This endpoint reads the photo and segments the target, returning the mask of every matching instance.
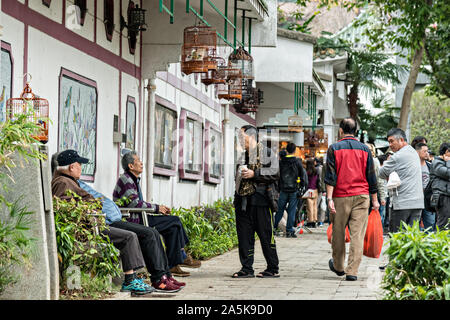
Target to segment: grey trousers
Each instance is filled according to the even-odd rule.
[[[422,209],[403,209],[401,210],[391,210],[390,212],[389,227],[389,231],[393,233],[398,232],[400,228],[401,224],[402,221],[406,223],[407,225],[412,226],[415,220],[416,221],[420,221]]]
[[[124,271],[136,270],[141,268],[145,266],[145,262],[143,257],[141,251],[137,235],[133,232],[116,228],[110,226],[109,229],[105,230],[101,233],[108,237],[115,247],[120,251],[120,255],[122,262],[122,267]]]

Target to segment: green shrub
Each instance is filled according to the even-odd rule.
[[[207,259],[230,250],[237,245],[237,238],[234,209],[233,204],[231,199],[216,201],[212,206],[205,206],[195,207],[188,209],[183,208],[173,209],[173,213],[179,217],[186,231],[190,241],[186,249],[195,259]]]
[[[7,200],[9,191],[7,186],[15,182],[12,173],[18,166],[23,166],[23,162],[27,162],[31,159],[45,160],[46,155],[40,152],[37,146],[39,143],[32,137],[40,127],[37,125],[28,121],[28,114],[16,115],[14,120],[10,120],[0,123],[0,210],[5,213],[4,220],[0,219],[0,296],[8,286],[14,284],[19,278],[20,274],[14,274],[14,266],[20,265],[30,267],[29,248],[34,239],[28,236],[27,233],[29,222],[29,216],[34,213],[28,210],[25,206],[19,205],[22,198],[18,198],[14,194],[15,201],[11,202]],[[19,155],[18,161],[13,157],[16,153]]]
[[[29,229],[28,226],[30,222],[28,216],[34,213],[27,211],[26,207],[20,205],[20,198],[13,203],[5,206],[9,212],[9,217],[3,221],[0,219],[0,294],[2,294],[8,285],[13,285],[18,279],[18,275],[13,274],[13,266],[16,264],[24,265],[29,267],[31,265],[29,259],[29,247],[34,239],[31,238],[25,235],[25,231]]]
[[[382,286],[386,293],[385,299],[392,300],[435,300],[450,299],[450,230],[443,230],[433,233],[420,232],[419,223],[417,222],[411,227],[403,224],[402,229],[397,233],[391,234],[391,238],[388,242],[389,246],[385,253],[389,258],[389,263],[386,269],[386,273],[383,279]]]
[[[58,255],[60,266],[61,290],[67,290],[67,278],[66,271],[69,266],[74,265],[79,267],[82,275],[89,275],[92,280],[95,276],[101,283],[105,279],[112,277],[119,276],[121,272],[119,265],[119,252],[110,241],[108,237],[105,237],[100,234],[106,227],[105,218],[102,216],[95,216],[92,214],[101,213],[101,203],[99,200],[93,201],[83,201],[75,193],[68,191],[68,194],[73,198],[69,201],[64,200],[54,197],[53,205],[54,207],[56,236]],[[81,282],[82,290],[88,289]]]

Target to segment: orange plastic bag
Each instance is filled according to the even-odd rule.
[[[327,233],[328,241],[331,245],[332,231],[332,224],[330,224],[327,230]],[[350,235],[349,233],[348,226],[346,227],[345,236],[345,241],[346,243],[350,242]]]
[[[380,215],[378,210],[372,210],[368,218],[368,222],[365,236],[364,241],[364,245],[363,254],[368,257],[375,258],[379,258],[382,249],[383,243],[383,229]]]

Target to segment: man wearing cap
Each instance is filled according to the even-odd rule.
[[[52,194],[62,199],[68,200],[72,198],[66,194],[67,190],[71,190],[81,197],[83,201],[93,200],[100,197],[103,205],[102,211],[106,214],[106,222],[110,227],[104,233],[121,252],[122,261],[125,272],[125,281],[121,290],[128,291],[146,293],[156,290],[162,292],[176,292],[186,285],[175,280],[169,271],[167,257],[160,239],[159,233],[154,229],[128,222],[120,224],[120,228],[111,226],[115,221],[121,221],[122,217],[119,209],[115,203],[94,190],[81,181],[79,181],[81,174],[81,164],[88,163],[89,160],[78,155],[75,150],[65,150],[57,155],[56,161],[57,165],[52,181]],[[137,278],[134,271],[144,266],[146,266],[151,275],[153,289]]]

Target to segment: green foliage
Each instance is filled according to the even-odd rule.
[[[421,232],[417,221],[412,227],[403,224],[402,229],[397,233],[391,234],[389,241],[389,246],[385,253],[390,258],[382,284],[382,288],[386,291],[385,299],[390,300],[450,300],[450,231],[446,230],[430,233]]]
[[[8,192],[8,184],[15,183],[11,174],[13,169],[19,165],[13,160],[13,154],[19,154],[21,160],[27,162],[31,159],[36,159],[40,160],[45,159],[45,155],[39,152],[39,149],[32,144],[40,144],[32,136],[40,127],[33,123],[27,121],[28,114],[17,115],[15,120],[7,120],[0,125],[0,210],[7,214],[3,220],[0,219],[0,295],[5,290],[7,286],[11,285],[17,281],[20,276],[13,273],[14,266],[19,265],[30,266],[29,255],[29,248],[34,240],[26,234],[30,222],[29,218],[32,213],[24,206],[20,205],[21,197],[10,203],[5,196]]]
[[[237,245],[237,237],[235,223],[235,216],[233,204],[231,199],[225,200],[218,200],[211,206],[206,206],[194,207],[190,209],[181,208],[172,210],[174,215],[179,216],[189,238],[190,242],[186,249],[195,259],[206,259],[225,252],[229,251]]]
[[[83,274],[87,274],[100,278],[120,276],[121,271],[119,265],[119,251],[113,246],[108,237],[101,236],[101,232],[106,229],[105,219],[101,212],[101,203],[99,200],[93,201],[83,201],[74,193],[68,190],[68,195],[72,197],[71,201],[62,200],[54,196],[53,202],[55,217],[56,237],[61,276],[61,283],[63,290],[66,284],[67,276],[65,272],[69,266],[74,265],[78,266]]]
[[[400,108],[397,108],[389,101],[382,95],[375,95],[372,100],[372,106],[375,111],[375,115],[370,112],[364,105],[360,105],[358,116],[360,121],[361,130],[366,131],[368,136],[368,139],[373,141],[376,139],[386,139],[386,135],[389,130],[397,126],[399,118],[398,115],[400,111]]]
[[[411,131],[411,139],[419,135],[424,136],[427,138],[429,149],[437,153],[440,145],[444,142],[450,141],[450,99],[441,100],[435,96],[430,96],[423,90],[414,93],[412,99],[410,125]]]
[[[18,276],[14,274],[12,269],[15,264],[30,266],[28,248],[34,239],[26,236],[24,232],[29,229],[29,216],[34,213],[27,211],[26,207],[20,205],[21,198],[5,208],[9,211],[9,218],[5,219],[5,221],[0,220],[0,294],[5,290],[7,286],[13,284],[18,280]]]
[[[290,16],[287,16],[283,10],[279,7],[277,8],[278,12],[278,23],[281,28],[285,28],[289,30],[295,30],[295,31],[309,34],[311,33],[310,26],[314,19],[321,11],[316,11],[309,17],[305,17],[305,16],[300,9],[306,7],[309,1],[305,0],[295,0],[296,4],[301,8]]]

